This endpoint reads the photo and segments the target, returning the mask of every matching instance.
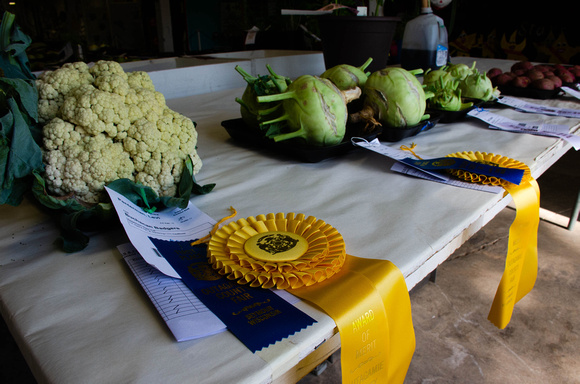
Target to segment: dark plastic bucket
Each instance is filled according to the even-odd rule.
[[[373,61],[366,71],[374,72],[386,67],[392,42],[397,24],[401,19],[396,17],[332,16],[323,16],[318,19],[322,42],[325,65],[327,69],[340,64],[347,64],[359,67],[371,56]]]

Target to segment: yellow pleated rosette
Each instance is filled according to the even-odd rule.
[[[214,269],[229,279],[255,287],[283,289],[293,289],[311,285],[325,280],[337,273],[343,265],[346,257],[345,244],[341,234],[329,224],[312,216],[307,217],[303,214],[287,213],[268,214],[240,219],[223,226],[214,233],[208,243],[208,258]]]
[[[446,157],[452,157],[461,158],[478,163],[506,168],[516,169],[520,169],[524,171],[521,183],[529,182],[532,179],[529,167],[525,164],[519,161],[504,156],[483,152],[459,152],[447,155]],[[463,170],[450,170],[449,172],[455,176],[467,182],[479,183],[487,185],[504,186],[511,183],[505,180],[495,177],[478,174]]]

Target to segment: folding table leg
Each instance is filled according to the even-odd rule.
[[[579,189],[577,200],[572,212],[569,223],[567,228],[568,230],[572,230],[577,221],[579,217],[580,209],[580,191]]]

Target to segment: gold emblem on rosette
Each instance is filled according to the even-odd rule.
[[[229,279],[255,287],[284,289],[308,286],[327,279],[339,271],[343,265],[346,257],[345,244],[339,232],[327,223],[312,216],[307,217],[303,214],[287,213],[270,214],[238,220],[222,227],[213,234],[208,244],[208,258],[214,269]]]
[[[524,171],[521,183],[524,183],[532,180],[531,172],[527,165],[517,160],[511,159],[507,157],[484,152],[459,152],[447,155],[446,157],[452,157],[461,158],[478,163],[505,168],[520,169]],[[463,170],[455,169],[457,170],[449,170],[449,173],[467,182],[479,183],[489,185],[502,186],[504,187],[508,184],[513,184],[508,181],[496,177],[483,175]]]

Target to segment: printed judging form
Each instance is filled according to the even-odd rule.
[[[150,237],[170,241],[191,241],[207,236],[216,222],[190,202],[186,208],[171,208],[158,212],[146,212],[121,194],[113,190],[106,188],[121,222],[130,241],[147,263],[151,264],[163,273],[171,277],[180,278],[171,265],[161,255],[150,239]]]
[[[207,336],[226,330],[226,325],[204,305],[181,280],[165,275],[144,260],[132,244],[128,243],[117,246],[124,259],[161,316],[175,337],[177,341],[185,341]]]

